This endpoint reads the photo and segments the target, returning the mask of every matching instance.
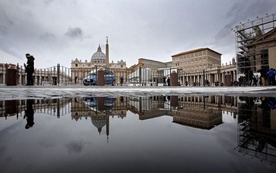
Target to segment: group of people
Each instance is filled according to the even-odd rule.
[[[255,76],[251,70],[249,69],[245,74],[245,80],[247,80],[247,83],[249,86],[254,85],[252,86],[257,86],[258,82],[258,75]],[[239,80],[241,80],[240,78]]]
[[[259,84],[261,86],[276,85],[275,77],[276,75],[276,70],[273,68],[268,69],[264,67],[263,67],[259,70],[256,71],[260,73],[260,78],[258,75],[254,75],[252,71],[249,68],[249,70],[245,72],[244,77],[240,77],[239,79],[239,83],[241,84],[245,84],[251,86],[257,86]]]
[[[261,69],[256,72],[259,72],[260,74],[260,84],[261,86],[272,85],[276,85],[275,78],[276,74],[276,70],[273,68],[271,68],[268,70],[263,67]]]

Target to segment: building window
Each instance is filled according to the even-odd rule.
[[[268,54],[268,49],[264,49],[266,50],[261,50],[261,65],[264,66],[269,66],[268,57],[269,59]]]
[[[75,67],[78,67],[78,64],[75,64]]]

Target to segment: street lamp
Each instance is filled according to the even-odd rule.
[[[223,83],[225,86],[225,81],[226,77],[225,76],[226,72],[224,70],[223,75],[224,75],[223,79],[224,79]]]
[[[203,81],[204,87],[207,83],[205,80],[205,69],[203,69]]]

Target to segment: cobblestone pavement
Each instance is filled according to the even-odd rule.
[[[89,96],[96,97],[103,96],[107,97],[126,96],[140,96],[175,95],[218,95],[241,96],[252,96],[256,97],[267,96],[276,97],[276,86],[258,87],[194,87],[185,87],[181,86],[177,87],[161,86],[155,87],[151,86],[149,87],[141,86],[137,87],[117,86],[0,86],[0,100],[20,99],[33,98],[47,98],[66,97]]]

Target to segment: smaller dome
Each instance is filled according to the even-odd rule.
[[[106,55],[102,52],[100,45],[99,46],[97,50],[97,52],[95,52],[92,56],[91,60],[105,60],[106,59]]]

